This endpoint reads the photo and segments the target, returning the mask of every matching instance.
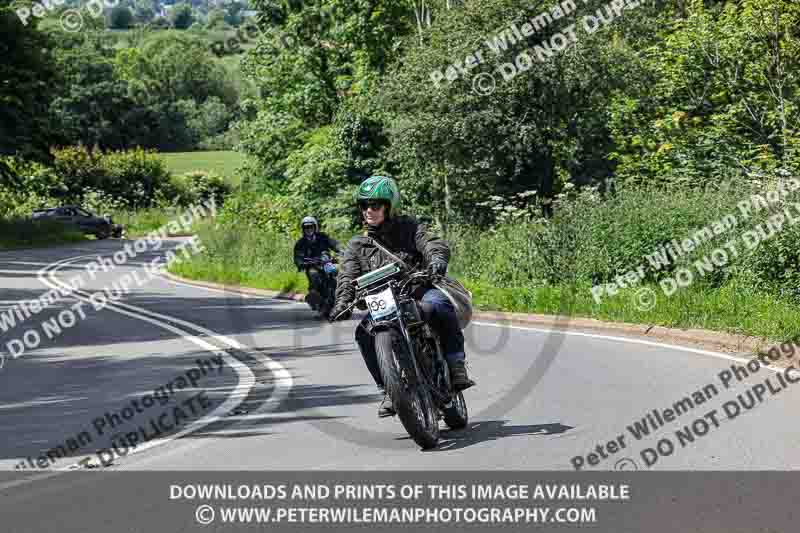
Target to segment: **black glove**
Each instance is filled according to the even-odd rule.
[[[349,306],[345,304],[336,304],[329,314],[329,321],[332,322],[339,320],[345,320],[349,318],[353,314],[349,311],[345,313]]]
[[[428,271],[431,275],[436,276],[443,276],[446,274],[448,266],[446,262],[440,261],[433,261],[428,267]]]

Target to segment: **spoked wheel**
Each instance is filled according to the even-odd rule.
[[[414,373],[414,367],[404,342],[395,330],[381,331],[375,336],[375,346],[379,365],[386,389],[392,399],[394,407],[405,429],[416,443],[423,449],[435,448],[439,441],[438,411],[427,387]]]
[[[448,406],[443,409],[444,420],[448,427],[453,430],[462,429],[468,425],[468,412],[466,403],[461,392],[458,392]]]

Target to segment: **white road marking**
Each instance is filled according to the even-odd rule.
[[[497,327],[505,327],[511,329],[530,331],[549,334],[557,333],[570,336],[576,336],[593,338],[605,340],[650,346],[694,353],[711,357],[733,361],[741,363],[747,363],[750,359],[738,357],[727,354],[687,347],[646,340],[627,337],[620,337],[597,334],[592,333],[578,332],[556,329],[545,329],[532,327],[500,324],[485,322],[473,321],[472,323],[480,326]],[[764,365],[767,368],[777,373],[783,370],[765,365]]]
[[[207,415],[189,424],[185,428],[170,436],[144,443],[131,450],[128,455],[139,453],[167,443],[197,431],[219,420],[225,420],[224,415],[239,406],[256,382],[251,369],[224,351],[200,338],[186,331],[146,315],[152,315],[145,310],[126,305],[127,311],[110,302],[103,308],[153,324],[173,333],[218,356],[223,357],[226,362],[239,376],[239,381],[235,388],[222,404]],[[70,258],[46,267],[39,272],[39,280],[49,287],[55,289],[61,288],[70,289],[69,285],[60,281],[55,275],[60,267],[80,258]],[[92,302],[81,290],[75,290],[70,296],[86,303]],[[56,470],[68,470],[74,467],[73,463]],[[190,326],[188,322],[175,320],[175,322]],[[172,319],[163,315],[158,315],[168,320]]]
[[[236,349],[248,351],[246,347],[234,339],[216,333],[196,324],[120,302],[116,302],[109,299],[104,308],[118,313],[145,321],[167,330],[223,358],[239,374],[239,381],[235,390],[228,395],[225,402],[203,418],[193,422],[180,431],[170,436],[141,444],[129,452],[127,456],[142,452],[167,443],[197,431],[219,420],[226,421],[230,419],[224,415],[238,407],[257,383],[253,372],[245,365],[217,347],[190,333],[163,321],[168,321],[202,333],[215,340]],[[274,377],[274,392],[264,405],[253,413],[264,417],[273,416],[264,412],[280,404],[287,396],[293,384],[292,376],[284,367],[264,354],[250,352]],[[37,272],[39,281],[52,289],[62,288],[70,292],[68,297],[91,303],[84,290],[74,290],[57,278],[56,274],[61,267],[84,258],[96,257],[95,253],[65,259],[49,264]],[[74,468],[78,463],[59,469],[54,469],[51,473],[37,478],[42,479]],[[0,489],[16,486],[19,482],[0,486]]]

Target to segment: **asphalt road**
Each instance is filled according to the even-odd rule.
[[[88,276],[84,266],[99,255],[109,257],[127,241],[112,240],[39,250],[0,252],[0,313],[8,313],[17,302],[34,299],[76,275],[86,279],[81,291],[64,297],[0,335],[0,468],[56,475],[63,469],[94,467],[113,470],[572,470],[580,455],[584,470],[789,470],[797,468],[800,428],[793,408],[800,398],[800,386],[765,393],[756,407],[730,420],[722,405],[769,378],[774,389],[781,386],[776,374],[765,368],[726,389],[718,376],[735,362],[722,355],[634,340],[489,323],[472,323],[466,332],[471,373],[479,384],[465,393],[471,417],[467,430],[443,432],[440,448],[422,453],[395,419],[377,419],[379,397],[353,341],[354,320],[333,325],[317,320],[305,304],[269,298],[247,297],[148,277],[144,266],[164,251],[142,253],[110,271]],[[683,398],[705,388],[705,401],[697,401],[639,441],[627,427],[655,409],[662,414]],[[135,282],[116,302],[96,310],[89,296],[126,278]],[[42,342],[14,359],[7,346],[33,329],[38,331]],[[667,438],[675,449],[648,468],[640,452]],[[69,456],[40,460],[56,447],[74,448]],[[60,334],[41,325],[53,318],[63,327]],[[675,435],[687,425],[695,441]],[[146,443],[139,428],[154,428]]]

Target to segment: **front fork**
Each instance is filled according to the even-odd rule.
[[[396,364],[401,376],[408,385],[412,386],[419,383],[418,377],[422,375],[418,363],[416,346],[411,336],[401,313],[398,313],[388,319],[383,319],[376,322],[372,321],[368,330],[369,335],[375,336],[379,331],[393,330],[399,333],[406,348],[405,352],[407,356],[408,361],[402,360],[398,355],[396,350],[393,350]]]

